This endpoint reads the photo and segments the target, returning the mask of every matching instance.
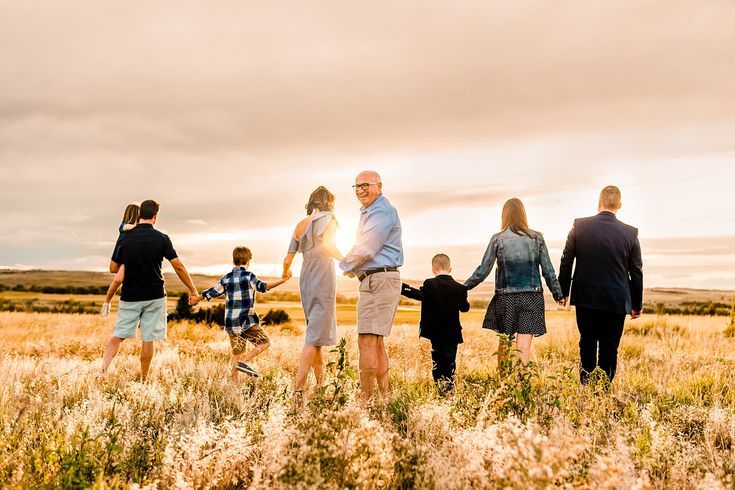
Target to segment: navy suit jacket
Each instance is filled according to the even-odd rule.
[[[631,313],[631,310],[641,311],[643,295],[643,279],[641,251],[637,229],[618,220],[614,213],[603,211],[595,216],[576,219],[567,239],[560,266],[559,279],[564,297],[569,296],[571,287],[571,304],[580,307],[622,314]],[[572,274],[573,263],[576,259],[576,265]]]
[[[410,298],[421,301],[420,337],[444,344],[458,344],[463,342],[459,312],[468,312],[470,307],[467,297],[467,288],[456,281],[448,274],[442,274],[433,278],[427,279],[420,288],[413,288],[404,283],[401,294]]]

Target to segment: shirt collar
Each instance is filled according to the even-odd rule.
[[[367,207],[363,206],[362,205],[360,209],[362,213],[366,213],[373,209],[377,208],[379,204],[383,202],[385,199],[383,194],[381,193],[375,201],[369,206]]]
[[[150,223],[138,223],[136,226],[136,228],[153,228],[153,225]]]
[[[611,217],[615,219],[616,219],[616,214],[610,211],[600,211],[598,214],[598,216],[604,216]]]

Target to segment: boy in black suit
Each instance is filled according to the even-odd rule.
[[[467,290],[465,286],[457,282],[450,276],[451,266],[449,257],[443,253],[433,256],[432,263],[432,271],[436,277],[425,280],[422,287],[416,289],[402,283],[402,295],[422,302],[419,333],[421,337],[431,340],[433,366],[432,375],[441,393],[445,394],[453,389],[456,361],[457,345],[463,342],[459,312],[469,312],[469,304],[467,298]]]

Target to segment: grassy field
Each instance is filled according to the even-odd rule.
[[[292,403],[290,385],[302,344],[303,317],[297,304],[282,304],[295,321],[270,331],[274,345],[257,364],[264,376],[235,385],[227,379],[228,342],[221,330],[188,323],[171,324],[168,339],[159,344],[148,384],[136,382],[138,341],[126,342],[106,379],[97,375],[104,342],[115,320],[88,315],[0,313],[0,486],[8,488],[48,487],[255,488],[542,488],[550,486],[577,488],[731,488],[735,469],[735,340],[722,334],[730,320],[722,317],[645,317],[627,325],[621,348],[619,374],[610,394],[599,383],[581,389],[576,383],[577,335],[571,312],[548,312],[549,333],[534,342],[535,367],[498,374],[493,356],[498,344],[495,335],[480,328],[482,310],[463,316],[466,343],[459,348],[457,393],[441,399],[431,384],[428,342],[417,339],[417,308],[402,307],[387,343],[390,358],[392,393],[384,406],[365,407],[356,402],[357,386],[349,371],[329,370],[324,391],[311,390],[303,407]],[[345,358],[357,365],[353,307],[340,307],[340,336],[347,339]]]
[[[34,286],[75,287],[108,286],[112,277],[109,273],[85,271],[59,271],[37,270],[26,271],[5,269],[0,269],[0,285],[10,288],[21,285],[27,288]],[[650,288],[645,290],[645,301],[649,304],[663,303],[672,307],[687,301],[709,301],[730,303],[735,291],[710,290],[679,288]],[[358,280],[339,277],[337,286],[339,294],[349,297],[358,296]],[[470,298],[484,298],[489,299],[492,295],[494,286],[490,280],[470,291]],[[201,289],[210,287],[218,280],[220,276],[209,276],[195,273],[192,277],[197,287]],[[174,274],[164,274],[168,291],[174,292],[183,292],[187,290]],[[282,292],[298,292],[298,278],[294,278],[276,290]],[[422,280],[415,278],[409,278],[405,281],[414,286],[420,285]],[[547,303],[551,301],[551,297],[547,295]]]

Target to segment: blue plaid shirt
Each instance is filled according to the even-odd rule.
[[[219,296],[226,295],[225,330],[229,333],[238,335],[255,325],[259,324],[259,318],[255,309],[255,297],[256,291],[266,293],[266,283],[258,279],[254,274],[242,267],[235,267],[232,271],[222,277],[216,285],[204,291],[201,295],[208,300]]]

